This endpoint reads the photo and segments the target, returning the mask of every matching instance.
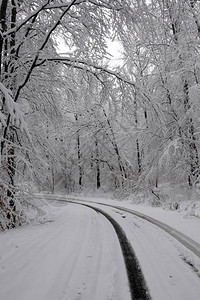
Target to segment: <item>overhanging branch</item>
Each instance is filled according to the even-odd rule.
[[[98,77],[101,73],[105,73],[113,76],[120,81],[125,83],[133,87],[135,91],[143,99],[149,103],[151,102],[151,105],[153,105],[151,99],[151,95],[148,94],[142,90],[141,91],[141,87],[136,84],[136,83],[125,77],[121,74],[119,73],[102,66],[96,65],[90,62],[89,62],[75,58],[67,57],[62,57],[58,56],[60,57],[48,57],[44,59],[38,59],[36,67],[43,65],[46,62],[50,62],[61,63],[64,65],[78,69],[86,71],[92,74],[96,77],[102,82],[102,80]],[[154,110],[156,111],[155,107]]]
[[[97,74],[98,76],[97,71],[104,73],[108,74],[113,76],[119,80],[132,86],[135,88],[136,88],[135,82],[131,81],[120,74],[105,67],[96,65],[92,63],[81,60],[68,57],[54,57],[52,58],[47,58],[38,60],[38,62],[36,66],[40,66],[46,62],[49,61],[59,63],[61,63],[65,65],[73,67],[78,69],[87,71],[95,75],[96,76]]]

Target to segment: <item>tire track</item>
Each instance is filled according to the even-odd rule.
[[[120,206],[116,205],[112,205],[98,202],[91,201],[92,204],[97,204],[99,205],[108,207],[118,209],[122,211],[127,212],[140,218],[158,227],[166,232],[177,240],[188,249],[194,253],[199,259],[200,257],[200,244],[193,240],[189,237],[177,230],[168,225],[149,216],[139,212]],[[64,199],[60,199],[57,201],[64,202],[70,202],[75,203],[75,201],[82,201],[87,202],[89,201],[78,199],[69,199],[69,200],[62,198]],[[81,202],[76,202],[79,203]]]
[[[119,224],[108,214],[104,211],[98,208],[85,204],[73,202],[77,204],[78,205],[82,205],[94,210],[99,213],[100,213],[109,220],[112,225],[113,226],[118,237],[121,248],[123,255],[126,268],[128,277],[131,296],[132,300],[149,300],[151,299],[146,283],[139,264],[133,249],[126,236],[125,233]]]
[[[190,250],[197,256],[200,258],[200,245],[189,237],[177,230],[164,223],[153,218],[136,211],[129,209],[124,208],[119,206],[110,206],[111,207],[116,208],[129,213],[147,221],[154,225],[155,225],[166,232],[177,240],[183,245]],[[109,205],[104,204],[107,206],[109,206]]]
[[[135,267],[136,270],[133,271],[133,277],[129,271],[129,265],[135,265],[134,259],[131,260],[129,255],[129,251],[122,245],[121,241],[123,241],[124,235],[128,244],[132,244],[133,246],[132,240],[129,235],[129,232],[126,231],[126,236],[123,230],[121,232],[121,225],[123,229],[123,223],[120,222],[120,220],[116,219],[112,212],[106,209],[106,207],[110,207],[114,213],[116,209],[125,212],[129,213],[142,221],[142,220],[146,221],[146,227],[150,222],[156,230],[155,226],[159,228],[164,231],[179,242],[184,246],[194,253],[200,259],[200,244],[199,244],[177,230],[153,218],[136,211],[116,205],[112,205],[90,201],[88,204],[88,201],[79,199],[59,199],[61,202],[66,201],[71,203],[84,205],[100,213],[106,217],[112,224],[119,238],[119,240],[123,254],[128,276],[132,299],[151,299],[148,290],[146,288],[146,284],[144,280],[143,290],[146,290],[146,296],[145,293],[141,296],[138,292],[135,281],[135,274],[137,274],[137,267]],[[177,270],[170,265],[166,272],[162,273],[160,277],[166,277],[168,281],[164,286],[163,291],[165,288],[167,292],[169,287],[177,285],[180,287],[180,283],[187,287],[188,283],[184,283],[183,276],[179,276]],[[192,259],[188,259],[187,252],[183,252],[185,256],[181,256],[182,260],[186,263],[197,273],[197,269],[195,269],[195,264]],[[146,277],[147,281],[152,293],[152,297],[157,293],[157,289],[149,278],[151,278],[151,274]],[[138,247],[134,247],[136,252],[141,260],[140,254],[138,251]],[[174,289],[175,293],[180,293],[179,289]],[[136,263],[139,268],[140,274],[141,270],[136,258]],[[138,234],[138,243],[140,240],[141,236]],[[100,207],[105,206],[105,211]],[[184,267],[181,266],[180,270],[184,270]],[[126,217],[122,212],[122,218]],[[128,236],[130,239],[130,243],[127,239]],[[152,285],[155,290],[152,292]],[[129,257],[126,261],[125,257],[127,256]],[[195,292],[199,289],[194,286],[196,288]],[[181,294],[177,294],[178,298]],[[118,224],[115,227],[114,223]],[[119,227],[119,233],[117,232]],[[146,274],[146,268],[145,270],[145,276]],[[184,272],[180,274],[180,275],[184,274]],[[162,293],[162,289],[159,291]],[[132,252],[133,250],[131,246]]]

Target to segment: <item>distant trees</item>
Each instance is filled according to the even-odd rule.
[[[159,181],[168,180],[179,183],[187,181],[190,186],[194,186],[198,182],[199,174],[199,140],[198,133],[199,121],[195,116],[198,109],[195,98],[199,98],[199,22],[197,21],[199,14],[199,3],[188,1],[150,1],[143,5],[133,4],[135,16],[134,22],[127,29],[128,34],[121,37],[122,38],[127,59],[127,73],[131,75],[135,83],[139,90],[134,98],[137,104],[138,126],[141,130],[138,142],[139,144],[142,175],[146,174],[144,178],[155,184]],[[147,141],[146,145],[142,143],[145,139]],[[192,95],[195,90],[195,97]]]

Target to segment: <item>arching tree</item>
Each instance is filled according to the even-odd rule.
[[[53,191],[57,182],[73,187],[87,185],[89,181],[97,187],[113,178],[116,186],[121,188],[152,184],[157,185],[159,181],[172,180],[172,171],[177,182],[188,182],[191,187],[198,183],[199,173],[198,97],[199,89],[199,39],[200,29],[199,16],[200,4],[196,1],[154,0],[150,1],[124,0],[107,1],[103,0],[40,1],[16,0],[1,0],[0,5],[0,86],[1,108],[0,114],[1,162],[1,194],[0,207],[2,219],[0,223],[3,228],[15,226],[17,217],[22,210],[23,202],[17,197],[18,191],[17,186],[21,178],[35,178],[42,189],[48,188]],[[118,39],[124,47],[124,65],[113,67],[108,65],[107,39]],[[64,46],[63,53],[59,50],[61,38]]]

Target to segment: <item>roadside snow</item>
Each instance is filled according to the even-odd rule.
[[[191,213],[191,209],[188,208],[189,204],[186,201],[182,206],[182,210],[176,210],[164,209],[161,207],[152,207],[146,203],[142,204],[135,204],[131,201],[111,199],[112,195],[104,193],[100,193],[92,195],[86,196],[79,195],[75,196],[73,195],[68,198],[80,199],[88,201],[101,202],[99,203],[111,204],[120,206],[134,210],[149,216],[158,220],[168,225],[186,235],[195,241],[200,244],[200,217],[194,215],[188,212],[188,209]],[[61,194],[60,197],[64,197]],[[200,208],[200,202],[199,205]]]

